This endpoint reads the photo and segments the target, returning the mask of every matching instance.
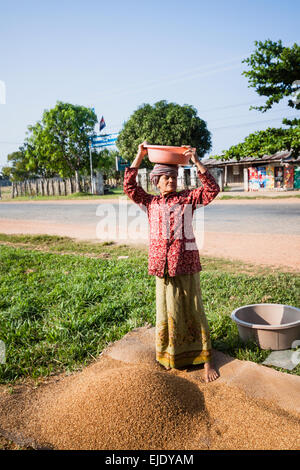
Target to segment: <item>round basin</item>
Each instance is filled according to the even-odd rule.
[[[251,340],[256,342],[261,349],[282,350],[292,348],[292,343],[297,340],[300,340],[300,309],[289,305],[265,303],[253,304],[240,307],[234,310],[231,314],[232,320],[236,322],[240,337],[245,342]]]
[[[189,148],[187,147],[166,146],[152,145],[145,145],[148,151],[148,157],[150,161],[154,163],[169,164],[187,165],[189,163],[190,157],[182,154]]]

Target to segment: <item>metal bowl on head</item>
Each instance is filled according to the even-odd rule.
[[[182,154],[189,148],[187,147],[168,146],[154,145],[147,145],[143,146],[148,149],[148,157],[150,161],[154,163],[167,164],[187,165],[189,163],[190,157]]]

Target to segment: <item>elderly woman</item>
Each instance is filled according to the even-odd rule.
[[[199,204],[205,206],[211,202],[217,195],[220,189],[214,178],[200,162],[195,149],[189,146],[185,154],[190,156],[193,163],[197,166],[198,176],[203,186],[192,190],[184,190],[177,193],[177,181],[178,165],[155,165],[153,170],[150,174],[150,180],[160,190],[160,195],[152,195],[146,192],[137,184],[136,179],[138,169],[147,151],[145,142],[139,145],[138,153],[130,168],[126,168],[124,179],[124,191],[131,199],[147,212],[148,216],[150,232],[148,266],[148,274],[156,276],[156,360],[167,369],[185,367],[189,365],[204,364],[205,381],[209,382],[214,380],[219,376],[212,364],[212,351],[208,325],[203,305],[199,273],[202,269],[192,227],[192,214]]]

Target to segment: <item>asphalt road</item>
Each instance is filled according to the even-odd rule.
[[[300,204],[290,203],[284,203],[278,204],[269,202],[265,205],[261,200],[259,204],[252,203],[246,204],[211,204],[197,210],[194,216],[194,220],[197,224],[204,216],[204,227],[206,231],[221,232],[256,233],[268,233],[300,235]],[[40,221],[47,221],[52,223],[84,225],[94,225],[105,219],[110,222],[115,220],[122,225],[128,212],[128,224],[138,215],[147,226],[147,217],[135,204],[120,204],[107,202],[98,204],[78,203],[74,204],[52,203],[8,203],[0,202],[0,233],[1,231],[1,219],[6,219]]]

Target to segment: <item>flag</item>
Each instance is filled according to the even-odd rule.
[[[104,122],[104,118],[102,115],[102,117],[99,124],[99,131],[100,131],[106,127],[105,120]]]

